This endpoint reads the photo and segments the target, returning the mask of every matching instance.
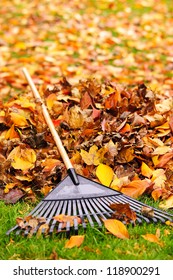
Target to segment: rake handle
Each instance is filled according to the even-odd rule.
[[[59,136],[51,119],[48,111],[47,108],[43,102],[37,89],[29,73],[26,68],[23,68],[22,70],[27,81],[30,87],[37,102],[39,102],[41,105],[43,114],[46,122],[50,130],[54,140],[57,146],[59,152],[67,169],[68,173],[72,180],[75,185],[78,185],[79,183],[77,175],[73,167],[66,151]]]

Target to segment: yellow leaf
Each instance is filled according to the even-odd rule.
[[[76,247],[80,247],[84,240],[85,236],[83,235],[78,235],[74,236],[71,236],[69,240],[66,242],[65,247],[65,248],[69,248],[70,249],[76,246]]]
[[[126,227],[121,221],[114,219],[106,219],[108,220],[103,220],[105,228],[111,233],[117,237],[123,239],[129,239],[129,234]]]
[[[150,178],[152,176],[153,172],[152,170],[146,163],[142,162],[141,169],[141,171],[142,175],[148,178]]]
[[[4,191],[4,193],[8,193],[10,190],[11,189],[15,187],[16,185],[16,183],[10,183],[6,185]]]
[[[89,152],[87,152],[84,150],[82,148],[80,153],[84,162],[88,165],[92,165],[94,164],[96,166],[100,164],[103,160],[104,159],[104,155],[107,151],[106,147],[105,149],[104,147],[98,150],[98,147],[96,145],[92,145],[94,146],[90,147]]]
[[[111,183],[113,178],[114,173],[111,167],[108,166],[104,164],[99,164],[97,167],[96,171],[96,175],[101,183],[106,186],[110,186]]]
[[[141,236],[143,237],[143,238],[148,241],[151,242],[157,243],[158,245],[163,246],[163,242],[161,242],[157,236],[153,234],[146,234]]]
[[[48,110],[50,111],[52,108],[54,104],[54,103],[57,99],[57,98],[56,94],[52,94],[54,93],[50,94],[46,99],[46,102]]]
[[[164,210],[166,210],[172,208],[173,208],[173,195],[170,195],[167,199],[159,204],[159,207]]]
[[[25,127],[28,126],[28,122],[25,117],[18,113],[13,112],[10,114],[11,118],[11,119],[14,125],[21,127]]]
[[[8,157],[11,161],[11,164],[13,168],[17,169],[26,170],[34,168],[36,159],[36,154],[34,150],[29,148],[27,149],[28,148],[23,149],[19,146],[17,146],[11,151]]]

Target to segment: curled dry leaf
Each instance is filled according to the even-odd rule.
[[[62,223],[62,228],[66,227],[67,222],[70,223],[71,228],[74,224],[74,220],[77,220],[78,224],[81,224],[82,221],[80,220],[82,219],[76,216],[72,216],[61,214],[56,216],[55,216],[52,218],[60,223]]]
[[[153,218],[154,216],[154,210],[150,207],[146,206],[142,206],[141,209],[141,213],[144,217],[145,216],[149,218]]]
[[[64,248],[66,248],[70,249],[74,247],[80,247],[84,241],[85,236],[83,235],[78,235],[74,236],[71,236],[70,238],[65,244]]]
[[[129,239],[129,234],[126,227],[121,221],[114,219],[106,219],[108,220],[103,220],[105,228],[111,233],[117,237],[123,239]]]
[[[137,217],[135,212],[132,210],[131,209],[129,204],[127,203],[114,203],[109,205],[110,208],[116,212],[112,213],[112,218],[122,221],[124,221],[126,224],[131,222],[131,221],[135,222]]]

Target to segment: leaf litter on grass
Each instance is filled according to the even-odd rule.
[[[152,1],[133,4],[134,12],[129,4],[119,1],[118,5],[110,1],[98,4],[93,1],[70,1],[68,11],[62,1],[58,1],[59,8],[57,13],[56,4],[45,0],[40,3],[27,1],[24,5],[19,5],[14,1],[13,6],[10,1],[6,0],[1,11],[3,15],[1,19],[2,29],[6,31],[2,34],[0,44],[2,70],[0,76],[0,89],[3,100],[0,104],[0,184],[1,188],[0,199],[13,203],[22,198],[23,194],[33,200],[38,192],[46,194],[65,176],[66,170],[53,141],[40,110],[40,104],[36,104],[30,91],[26,89],[26,83],[19,70],[25,63],[39,88],[39,90],[47,105],[53,121],[66,149],[78,173],[136,198],[144,194],[148,195],[156,201],[161,201],[160,206],[165,209],[172,208],[173,181],[172,164],[173,159],[172,144],[173,121],[172,112],[172,81],[170,73],[172,69],[171,49],[172,44],[171,13],[170,6],[159,0],[156,8]],[[142,209],[147,215],[151,215],[150,210]],[[147,13],[143,12],[147,6]]]

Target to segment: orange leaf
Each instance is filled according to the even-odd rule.
[[[120,131],[119,130],[120,134],[124,134],[128,132],[131,132],[131,128],[129,124],[128,123],[126,124],[125,125]]]
[[[10,140],[15,138],[19,138],[19,135],[15,129],[14,123],[6,133],[5,137],[6,139],[10,139]]]
[[[111,167],[108,166],[104,164],[99,164],[96,170],[96,175],[101,183],[106,186],[110,186],[111,183],[113,178],[114,173]]]
[[[115,93],[110,94],[110,96],[106,99],[105,104],[105,109],[116,109],[117,105],[121,100],[121,96],[119,92],[120,91],[116,91]]]
[[[124,186],[121,188],[121,192],[134,198],[137,198],[144,193],[147,188],[149,187],[150,183],[145,180],[135,180],[131,182],[125,186]]]
[[[80,247],[84,240],[85,236],[83,235],[78,235],[74,236],[71,236],[69,240],[66,242],[65,247],[65,248],[69,248],[70,249],[76,246],[76,247]]]
[[[105,228],[114,235],[119,238],[124,239],[129,239],[129,234],[127,230],[125,225],[120,221],[115,219],[106,219],[108,220],[103,220]]]
[[[151,194],[154,200],[156,201],[161,197],[162,193],[162,189],[160,188],[156,188],[158,189],[153,190]]]
[[[47,159],[41,163],[41,166],[44,167],[43,172],[49,172],[54,168],[60,164],[60,161],[56,159],[53,159],[49,158]]]
[[[151,242],[157,243],[158,245],[163,246],[163,242],[161,242],[157,236],[153,234],[146,234],[141,236],[143,237],[143,238],[148,241]]]
[[[161,156],[159,159],[159,164],[158,162],[157,167],[164,167],[169,161],[169,160],[173,158],[173,152],[168,152],[170,153],[166,153],[166,154]]]

